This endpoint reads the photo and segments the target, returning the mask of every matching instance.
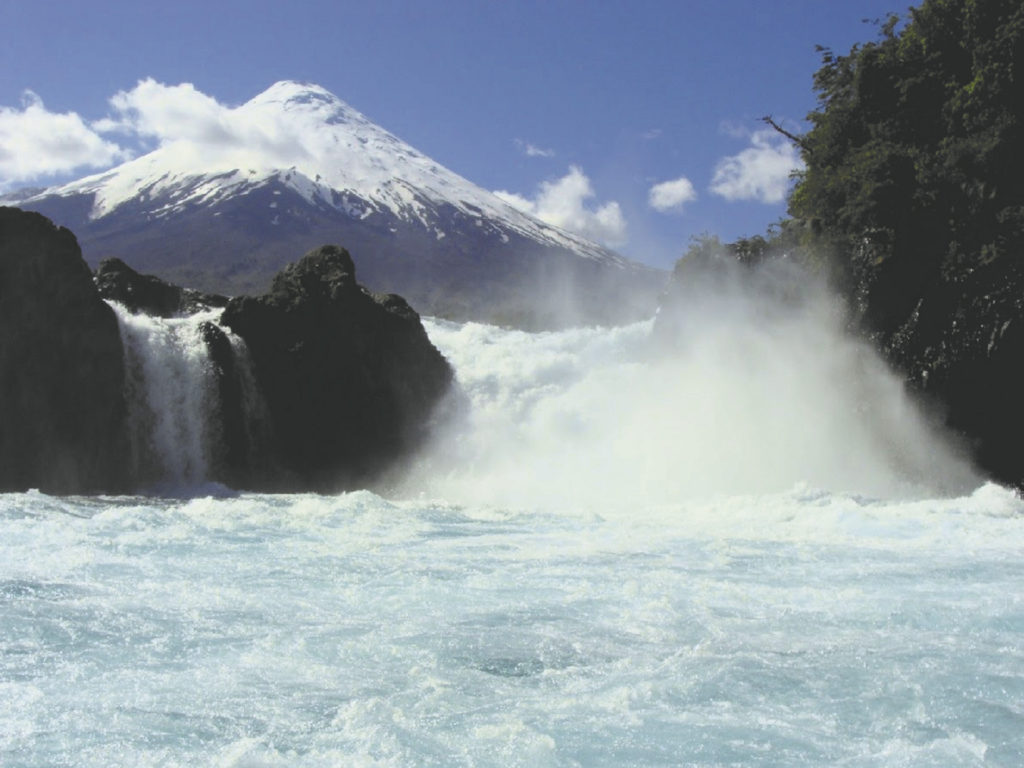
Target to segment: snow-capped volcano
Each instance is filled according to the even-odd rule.
[[[492,302],[507,303],[501,283],[519,282],[507,289],[530,290],[529,280],[583,282],[583,294],[594,293],[596,282],[623,280],[655,281],[651,273],[597,244],[533,218],[425,156],[319,86],[283,80],[237,108],[213,110],[207,120],[180,129],[151,127],[160,147],[113,169],[12,201],[19,206],[40,211],[77,232],[89,261],[117,255],[137,267],[204,288],[231,293],[262,288],[267,278],[283,264],[322,242],[336,242],[351,249],[364,279],[377,288],[403,292],[427,311],[478,314],[472,307]]]

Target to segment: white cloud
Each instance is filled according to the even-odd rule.
[[[649,206],[660,212],[681,211],[684,205],[697,199],[697,193],[691,181],[684,176],[677,179],[659,183],[651,187],[648,198]]]
[[[169,86],[150,79],[140,81],[131,91],[119,91],[108,101],[118,116],[97,122],[95,127],[104,132],[119,132],[152,138],[164,143],[180,140],[186,140],[204,143],[229,143],[232,139],[229,123],[231,110],[221,105],[214,99],[199,91],[191,83]]]
[[[788,140],[769,128],[750,134],[751,146],[737,154],[720,160],[715,168],[710,188],[711,192],[730,201],[743,200],[755,200],[765,203],[777,203],[784,200],[789,186],[790,173],[803,167],[797,148]]]
[[[0,187],[28,181],[49,175],[70,172],[79,168],[100,168],[127,159],[131,153],[115,143],[105,140],[75,112],[57,113],[48,111],[39,96],[31,91],[24,91],[21,109],[0,106]]]
[[[556,153],[554,150],[541,148],[531,143],[515,138],[514,143],[521,152],[528,157],[543,157],[547,158],[554,157]]]
[[[493,193],[502,200],[518,210],[535,215],[535,206],[534,202],[520,195],[502,190],[497,190]]]
[[[501,191],[494,192],[498,197],[518,209],[531,214],[543,221],[612,247],[626,243],[626,223],[618,202],[609,202],[592,209],[586,207],[586,202],[595,195],[589,179],[579,167],[571,166],[569,172],[562,178],[541,183],[536,196],[532,200],[517,194]]]
[[[97,128],[106,132],[119,132],[138,138],[154,140],[167,156],[179,159],[182,167],[234,168],[258,167],[269,161],[276,167],[302,166],[318,151],[324,149],[322,136],[307,125],[282,117],[278,110],[248,105],[233,107],[224,105],[187,83],[169,86],[146,78],[130,90],[117,92],[109,101],[115,116],[96,123]]]

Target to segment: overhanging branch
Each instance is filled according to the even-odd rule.
[[[761,121],[767,124],[777,132],[784,136],[799,147],[802,151],[809,152],[809,147],[804,138],[796,135],[786,130],[769,115],[761,117]]]

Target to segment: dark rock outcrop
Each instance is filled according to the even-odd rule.
[[[450,366],[429,341],[416,313],[400,296],[372,294],[356,283],[354,265],[347,251],[336,246],[322,246],[277,274],[268,295],[232,299],[223,313],[222,324],[246,341],[256,381],[263,398],[271,438],[269,472],[246,478],[246,486],[270,490],[308,490],[331,491],[364,486],[419,444],[425,435],[434,408],[453,378]]]
[[[199,328],[206,348],[210,366],[216,385],[217,438],[211,448],[209,479],[236,488],[260,487],[261,479],[273,474],[270,455],[272,446],[261,397],[249,372],[249,361],[240,359],[245,350],[236,349],[222,327],[212,322],[203,322]]]
[[[118,302],[132,312],[161,317],[171,317],[193,314],[199,311],[227,306],[228,298],[215,294],[208,294],[170,284],[152,275],[142,275],[117,258],[100,261],[95,274],[95,282],[101,296],[105,299]]]
[[[217,444],[213,446],[208,478],[242,489],[331,491],[361,487],[378,478],[424,438],[434,408],[451,383],[451,368],[429,341],[417,315],[400,296],[372,294],[356,284],[352,260],[344,249],[325,245],[279,273],[269,294],[230,300],[220,323],[206,322],[200,328],[216,383]],[[128,492],[160,479],[145,475],[134,460],[126,390],[125,356],[116,315],[99,293],[123,302],[134,311],[170,316],[208,307],[220,300],[137,274],[117,262],[107,262],[94,282],[73,234],[38,214],[0,207],[0,492],[37,488],[50,493]],[[230,339],[225,327],[242,337],[247,348]]]
[[[122,346],[115,314],[99,297],[74,235],[40,215],[11,208],[0,208],[0,490],[11,491],[35,488],[54,493],[70,493],[125,490],[129,487]]]
[[[978,467],[1000,482],[1024,489],[1024,455],[1019,448],[1024,425],[1024,265],[1007,256],[976,267],[953,269],[904,296],[883,289],[888,279],[886,260],[866,258],[853,290],[869,333],[895,367],[905,375],[912,388],[942,409],[947,424],[967,440]]]

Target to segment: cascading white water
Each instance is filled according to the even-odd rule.
[[[661,353],[651,346],[651,324],[531,335],[482,325],[427,321],[428,333],[457,368],[464,406],[409,480],[413,498],[395,501],[363,491],[332,496],[246,493],[217,498],[53,497],[38,493],[0,494],[0,764],[7,766],[439,766],[989,766],[1024,766],[1024,611],[1024,501],[994,484],[971,489],[972,474],[908,400],[895,377],[820,306],[763,307],[720,298],[686,315],[679,349]],[[176,370],[204,379],[197,322],[122,317],[145,408],[178,415],[150,428],[157,443],[201,457],[202,431]],[[973,493],[936,499],[926,489],[962,480]],[[168,462],[184,477],[200,464],[181,456]],[[190,422],[180,435],[173,419]]]
[[[215,322],[221,310],[211,310],[180,318],[164,318],[133,314],[117,303],[110,302],[117,315],[124,347],[132,440],[138,476],[150,479],[159,487],[181,488],[198,485],[208,479],[213,443],[218,438],[217,387],[215,374],[201,330],[203,322]]]
[[[453,364],[465,399],[414,472],[408,487],[473,504],[586,508],[663,504],[710,495],[781,492],[801,483],[830,490],[882,496],[961,492],[978,486],[978,477],[942,433],[910,399],[899,380],[873,350],[844,330],[842,313],[824,289],[801,283],[796,297],[758,286],[723,281],[681,308],[674,349],[658,348],[649,322],[614,329],[592,328],[534,335],[482,325],[427,321],[428,335]]]
[[[938,428],[929,422],[874,351],[847,333],[833,296],[800,280],[797,293],[776,290],[779,283],[722,280],[678,310],[676,346],[666,351],[653,342],[651,321],[618,328],[589,328],[534,334],[475,324],[425,320],[428,333],[456,369],[461,400],[439,418],[434,440],[402,480],[404,492],[435,494],[464,503],[575,508],[659,504],[718,494],[780,492],[802,483],[829,490],[881,496],[959,492],[978,486],[979,479]],[[211,461],[222,437],[217,380],[201,330],[203,322],[216,322],[217,310],[171,320],[133,314],[115,304],[124,341],[138,475],[157,487],[194,487],[210,479]],[[260,443],[259,398],[242,341],[225,330],[234,350],[236,383],[249,446]]]

